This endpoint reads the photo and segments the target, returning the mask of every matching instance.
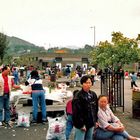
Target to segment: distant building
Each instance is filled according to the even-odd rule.
[[[89,65],[90,61],[88,54],[87,55],[83,54],[71,54],[64,51],[60,51],[60,50],[53,53],[44,53],[46,52],[38,53],[39,54],[35,53],[25,54],[24,56],[24,54],[20,56],[20,58],[25,65],[32,65],[42,67],[50,66],[55,65],[60,67],[58,68],[60,68],[67,65],[71,65],[72,67],[76,67],[77,65],[82,66],[86,65],[87,66]]]

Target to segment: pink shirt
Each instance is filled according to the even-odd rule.
[[[71,114],[72,116],[72,99],[68,101],[66,105],[66,112],[67,114]]]

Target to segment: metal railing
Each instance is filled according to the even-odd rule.
[[[109,98],[109,103],[112,109],[116,110],[117,107],[122,107],[123,109],[123,113],[124,111],[124,77],[123,73],[119,72],[103,72],[101,76],[101,94],[107,95]]]

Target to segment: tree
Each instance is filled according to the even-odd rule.
[[[110,44],[108,41],[102,42],[100,42],[98,46],[91,52],[92,61],[94,64],[98,64],[99,67],[103,68],[109,66],[113,67],[119,65],[119,66],[123,66],[125,64],[129,64],[134,62],[138,62],[139,58],[139,53],[140,51],[138,47],[137,41],[134,39],[130,39],[126,37],[124,37],[122,33],[118,32],[113,32],[112,35],[112,41]]]
[[[112,34],[112,41],[114,45],[116,48],[115,55],[114,53],[115,57],[115,62],[117,59],[117,63],[120,63],[121,65],[121,66],[125,64],[128,64],[136,62],[139,60],[139,51],[140,51],[138,47],[137,41],[134,39],[130,39],[126,37],[124,37],[122,33],[118,32],[115,33],[114,31]]]
[[[113,54],[113,53],[115,50],[113,48],[112,44],[107,41],[103,42],[100,42],[98,46],[99,47],[94,48],[92,52],[91,50],[91,54],[90,52],[92,59],[92,63],[99,66],[101,68],[108,67],[106,66],[112,65],[113,57],[112,58]]]
[[[6,64],[11,64],[13,59],[13,57],[11,55],[5,54],[3,59],[3,63]]]
[[[2,64],[5,53],[7,45],[7,38],[5,34],[1,33],[0,34],[0,56],[1,62]]]
[[[138,42],[140,39],[140,35],[139,33],[136,39]]]

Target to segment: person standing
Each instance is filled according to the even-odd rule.
[[[0,126],[4,124],[4,122],[7,126],[11,126],[10,117],[10,105],[9,107],[10,101],[10,95],[12,87],[15,88],[20,88],[20,86],[19,85],[15,85],[13,79],[9,76],[10,70],[11,69],[7,66],[4,66],[2,69],[2,74],[0,74]],[[3,118],[3,109],[4,111],[4,121]]]
[[[71,99],[67,102],[66,107],[66,113],[67,117],[66,126],[65,136],[66,134],[66,140],[69,140],[70,135],[73,128],[72,114],[72,100],[75,98],[76,94],[80,91],[78,90],[74,90],[73,93],[73,99]]]
[[[71,66],[67,66],[65,72],[68,79],[69,77],[71,72],[70,67]]]
[[[131,88],[133,88],[133,86],[137,87],[137,86],[136,82],[137,78],[136,74],[133,72],[132,71],[131,80]]]
[[[80,82],[82,86],[82,88],[77,94],[75,98],[73,99],[72,104],[72,109],[73,113],[72,117],[73,121],[73,124],[75,128],[75,135],[74,140],[93,140],[93,135],[94,127],[96,123],[97,119],[98,105],[97,96],[95,92],[90,90],[90,89],[92,85],[92,80],[90,76],[88,75],[86,75],[81,78]]]
[[[15,68],[14,67],[12,74],[14,77],[14,82],[17,86],[19,82],[19,77],[18,70]]]
[[[25,85],[31,85],[32,96],[33,112],[33,118],[32,123],[35,123],[33,124],[37,123],[38,113],[38,104],[41,105],[42,117],[42,122],[44,125],[47,121],[46,105],[45,98],[45,92],[43,88],[42,81],[40,78],[37,70],[33,70],[30,74],[31,76],[25,83]]]
[[[127,79],[129,78],[129,72],[127,71],[125,71],[124,75],[126,80]]]
[[[90,70],[90,73],[92,80],[93,85],[95,81],[95,79],[96,70],[93,65]]]

